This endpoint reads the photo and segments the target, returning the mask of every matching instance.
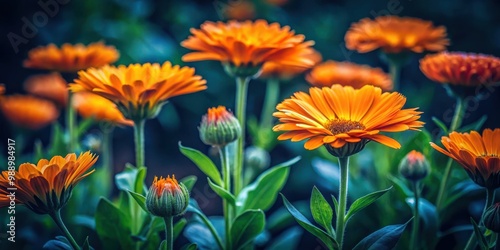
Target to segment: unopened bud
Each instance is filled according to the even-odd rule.
[[[399,166],[399,172],[407,179],[413,181],[418,181],[426,177],[430,171],[430,167],[428,162],[423,154],[414,150],[406,155],[402,160]]]
[[[148,193],[146,197],[146,206],[149,212],[154,215],[162,217],[169,217],[181,215],[185,212],[188,206],[190,197],[189,192],[186,187],[183,183],[178,183],[174,176],[165,178],[160,177],[159,179],[155,176],[153,183],[150,188]]]
[[[220,106],[216,108],[209,108],[207,114],[203,116],[202,121],[199,128],[200,138],[204,143],[208,145],[222,147],[238,139],[241,133],[241,129],[240,125],[238,121],[231,112],[227,111],[224,106]]]

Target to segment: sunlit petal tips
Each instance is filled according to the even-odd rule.
[[[108,122],[114,125],[118,125],[133,126],[133,121],[125,119],[122,113],[120,112],[115,104],[109,100],[96,94],[88,92],[79,92],[74,94],[73,99],[73,105],[80,115],[85,118],[92,118],[98,121],[103,121]]]

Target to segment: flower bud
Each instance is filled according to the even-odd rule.
[[[265,150],[261,148],[253,146],[252,146],[245,149],[245,166],[247,166],[260,172],[261,171],[269,167],[270,163],[270,157],[269,153]]]
[[[220,106],[216,108],[209,108],[207,114],[203,116],[202,121],[199,128],[200,138],[204,143],[208,145],[222,147],[238,139],[241,133],[241,129],[240,125],[238,121],[231,112],[227,111],[224,106]]]
[[[160,177],[159,179],[155,176],[153,183],[150,188],[148,193],[146,197],[146,206],[149,212],[154,215],[162,217],[169,217],[181,215],[185,212],[188,206],[190,197],[189,192],[186,187],[183,183],[178,183],[174,176],[165,178]]]
[[[485,227],[496,233],[500,233],[500,202],[494,204],[486,209],[484,216],[484,223]]]
[[[399,172],[407,179],[413,181],[418,181],[426,177],[430,171],[430,166],[424,155],[417,151],[413,150],[404,157],[400,163],[399,168]]]

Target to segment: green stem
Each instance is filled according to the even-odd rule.
[[[264,102],[263,109],[261,115],[261,126],[259,127],[266,129],[271,128],[273,124],[273,118],[272,114],[276,108],[276,106],[279,96],[279,92],[280,88],[279,83],[279,79],[277,78],[271,78],[267,80],[266,90],[266,94]]]
[[[485,206],[484,206],[480,221],[477,226],[483,226],[484,222],[484,216],[487,209],[489,207],[493,204],[494,199],[495,195],[495,189],[486,189],[486,199]],[[472,250],[476,248],[477,243],[474,230],[469,238],[469,239],[465,248],[463,249],[468,250]]]
[[[66,122],[68,138],[68,149],[67,147],[68,152],[73,152],[73,153],[77,150],[77,146],[78,138],[76,124],[76,113],[74,108],[72,104],[73,96],[73,95],[70,91],[68,98],[68,104],[66,108]]]
[[[169,217],[164,217],[165,227],[166,236],[167,250],[173,250],[173,216],[167,216]]]
[[[393,82],[393,89],[394,91],[398,91],[399,89],[399,83],[401,70],[401,66],[396,62],[393,61],[395,60],[389,60],[389,71],[391,78]]]
[[[146,120],[142,119],[138,121],[135,121],[134,130],[135,154],[136,152],[136,168],[138,168],[144,166],[144,133],[145,121]]]
[[[223,173],[224,185],[224,189],[231,193],[231,185],[230,187],[231,181],[230,168],[228,147],[224,145],[223,149],[219,147],[219,151],[221,162]],[[227,200],[223,198],[223,209],[225,224],[225,237],[226,249],[231,249],[231,242],[230,231],[232,219],[232,214],[231,207]]]
[[[241,135],[237,141],[237,148],[235,156],[234,187],[234,194],[237,196],[242,188],[242,183],[243,163],[245,135],[246,119],[246,101],[248,89],[248,85],[250,78],[246,77],[237,77],[236,80],[237,87],[236,100],[236,115],[241,127]]]
[[[348,185],[348,173],[349,157],[345,157],[341,158],[338,158],[339,162],[340,174],[339,197],[339,202],[337,214],[336,229],[336,240],[339,246],[339,249],[342,250],[343,246],[343,242],[345,226],[345,219],[347,199]]]
[[[419,199],[420,193],[418,185],[418,181],[413,181],[412,184],[413,184],[414,198],[414,205],[413,214],[414,214],[412,231],[410,245],[410,250],[417,249],[418,249],[417,244],[418,244],[417,237],[418,239],[419,227]]]
[[[75,250],[80,250],[80,246],[77,244],[75,240],[71,234],[68,230],[61,218],[60,210],[59,209],[55,211],[50,213],[49,214],[54,221],[57,225],[63,232],[70,243]]]
[[[112,184],[114,180],[114,177],[112,173],[114,172],[113,163],[112,143],[113,127],[109,128],[106,128],[102,129],[103,135],[102,151],[103,169],[102,169],[104,173],[103,173],[108,180],[106,183],[103,183],[105,186],[104,190],[106,194],[110,194],[110,184]]]
[[[201,212],[195,214],[199,215],[203,222],[208,228],[212,235],[214,237],[219,248],[219,249],[223,250],[225,249],[219,236],[216,229],[213,226],[209,219]]]
[[[447,162],[442,180],[440,186],[436,203],[436,208],[439,212],[444,201],[446,194],[445,195],[448,180],[449,180],[451,173],[452,162],[454,161],[450,157]],[[454,114],[451,125],[450,124],[449,132],[455,131],[460,125],[464,115],[465,109],[464,102],[462,98],[457,97],[457,100]]]

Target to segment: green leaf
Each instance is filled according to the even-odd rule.
[[[180,234],[184,228],[187,223],[187,221],[184,217],[177,222],[175,224],[173,230],[173,238],[175,241]]]
[[[271,168],[262,173],[253,183],[247,186],[241,191],[236,200],[236,205],[238,208],[238,212],[244,211],[248,209],[261,209],[265,211],[273,205],[279,192],[285,184],[289,174],[289,166],[298,161],[301,157],[296,157],[296,158]]]
[[[146,168],[144,167],[135,168],[132,164],[126,164],[125,168],[122,172],[115,175],[116,184],[119,190],[127,191],[131,190],[137,193],[144,193],[145,191],[143,188],[144,179],[146,174]]]
[[[162,240],[162,241],[158,249],[161,250],[166,250],[167,248],[167,241],[166,240]]]
[[[210,178],[207,178],[208,182],[209,185],[214,192],[222,198],[224,199],[234,206],[235,202],[235,197],[229,192],[220,186],[212,182]]]
[[[189,244],[188,244],[182,247],[181,250],[196,250],[197,248],[197,244],[193,243]]]
[[[299,224],[300,225],[305,229],[323,242],[328,248],[329,249],[338,248],[338,245],[331,235],[314,225],[303,215],[283,196],[285,195],[281,195],[285,206]]]
[[[483,233],[477,224],[471,216],[470,220],[473,226],[474,230],[474,234],[477,241],[479,245],[481,250],[487,250],[489,249],[487,240],[486,239]],[[477,240],[478,239],[480,240]]]
[[[216,166],[210,158],[201,152],[197,150],[191,148],[185,147],[181,145],[181,142],[179,142],[179,148],[182,154],[189,158],[192,161],[197,165],[199,169],[209,177],[213,180],[212,181],[219,185],[222,185],[222,181],[220,172],[219,171]]]
[[[345,218],[346,223],[353,215],[371,204],[377,200],[388,191],[392,189],[392,186],[386,189],[374,192],[359,198],[353,202],[348,211]]]
[[[232,249],[242,249],[251,242],[264,230],[265,226],[265,216],[262,210],[258,209],[259,210],[247,210],[235,218],[230,229],[231,233],[232,245]]]
[[[80,136],[86,133],[90,127],[94,124],[96,120],[94,118],[90,117],[91,118],[86,118],[79,122],[78,125],[77,132],[78,138],[82,137]]]
[[[393,249],[396,245],[403,232],[407,225],[411,220],[411,219],[404,224],[392,225],[387,226],[372,233],[360,241],[352,250],[389,250]]]
[[[132,191],[128,190],[128,192],[139,205],[145,212],[149,212],[148,211],[146,207],[146,197],[142,195]]]
[[[446,125],[440,120],[436,117],[433,116],[432,119],[433,122],[442,130],[443,134],[448,134],[448,129]]]
[[[73,248],[69,242],[66,238],[62,236],[58,236],[56,240],[50,240],[48,241],[43,245],[42,249],[53,250],[73,250]]]
[[[270,231],[272,234],[279,231],[283,230],[295,222],[293,217],[288,211],[285,207],[281,207],[276,210],[268,216],[266,216],[266,229]],[[309,211],[310,208],[309,201],[298,201],[293,203],[294,207],[299,211],[301,211],[305,213]]]
[[[387,177],[397,188],[403,195],[404,197],[408,197],[413,195],[413,193],[407,186],[403,181],[392,175],[388,175]]]
[[[64,132],[60,124],[56,122],[52,126],[52,135],[48,152],[49,155],[65,155],[67,152],[65,140],[64,136]]]
[[[192,212],[199,216],[206,227],[201,228],[201,225],[194,225],[190,224],[186,229],[186,233],[184,235],[191,240],[202,240],[203,243],[210,239],[206,238],[208,237],[198,237],[198,233],[204,233],[208,232],[212,237],[209,238],[212,239],[211,243],[216,242],[220,249],[223,249],[222,241],[218,233],[211,222],[202,211],[197,208],[196,200],[190,198],[190,203],[187,209],[188,212]],[[191,231],[192,232],[188,232],[188,230]],[[199,241],[195,243],[200,243]]]
[[[333,201],[334,207],[333,206],[334,210],[334,213],[337,214],[338,208],[338,202],[336,198],[335,199],[334,195],[331,195]]]
[[[181,179],[180,182],[181,182],[185,185],[189,192],[193,191],[192,190],[192,189],[197,181],[197,176],[193,175],[189,175]]]
[[[426,239],[431,239],[437,234],[439,227],[439,219],[438,212],[435,206],[430,202],[423,198],[419,198],[419,217],[422,222],[420,227]],[[415,201],[413,197],[405,198],[406,203],[413,209]]]
[[[131,229],[130,231],[131,222],[130,217],[126,215],[123,211],[114,206],[111,202],[104,198],[100,198],[96,211],[95,217],[96,223],[96,231],[103,245],[103,249],[131,249],[135,247],[131,237]]]
[[[314,185],[312,192],[310,202],[310,206],[313,218],[319,224],[331,235],[333,231],[332,225],[333,215],[333,210],[329,204],[318,189]]]
[[[300,227],[296,226],[293,227],[288,229],[282,233],[271,242],[269,247],[268,247],[264,250],[274,250],[293,249],[297,249],[301,237],[303,233],[303,231]]]

